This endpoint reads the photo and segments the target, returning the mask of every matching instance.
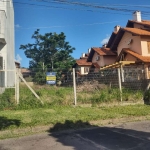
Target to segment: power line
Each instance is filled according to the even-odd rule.
[[[107,12],[105,12],[107,11],[103,12],[97,10],[93,10],[87,9],[89,10],[85,9],[78,9],[70,8],[60,7],[54,6],[40,5],[28,3],[16,2],[14,2],[12,3],[24,5],[36,6],[40,6],[50,8],[63,9],[76,10],[84,11],[93,12],[107,13],[109,13],[113,14],[111,13],[116,14],[120,14],[121,13],[119,13]],[[126,14],[122,13],[121,12],[122,15],[129,15],[129,12],[124,13]],[[150,13],[147,14],[143,13],[145,14],[141,13],[145,16],[149,14]],[[115,5],[119,5],[119,4],[115,4]],[[60,0],[55,1],[57,2]],[[120,5],[124,5],[122,4],[120,4]],[[7,2],[9,1],[4,1]],[[44,0],[40,0],[42,1]],[[47,0],[46,2],[48,2]]]
[[[68,10],[66,9],[71,10],[77,10],[84,11],[93,12],[97,12],[106,13],[104,12],[102,12],[97,10],[83,9],[72,8],[60,7],[54,6],[40,5],[27,3],[17,2],[13,2],[16,4],[26,5],[35,6],[40,6],[50,8],[63,9],[64,9]],[[119,14],[121,13],[112,13],[114,14]],[[111,13],[113,12],[105,12],[107,13]],[[122,15],[126,15],[128,14],[124,14]]]
[[[50,0],[52,1],[48,0],[50,1],[46,0],[39,0],[41,1],[37,0],[35,0],[40,2],[55,3],[64,4],[75,5],[87,7],[90,7],[102,9],[106,9],[110,10],[117,11],[130,12],[128,11],[132,12],[136,11],[134,10],[126,9],[116,8],[105,6],[99,5],[95,5],[88,3],[83,3],[76,1],[77,2],[69,1],[55,0]]]
[[[73,25],[59,26],[60,25],[55,26],[41,27],[29,27],[25,28],[20,26],[18,27],[15,28],[22,29],[42,29],[46,28],[44,29],[49,28],[59,28],[70,27],[81,26],[85,26],[98,25],[107,24],[114,23],[122,21],[126,21],[124,20],[119,20],[119,21],[105,22],[94,23],[88,24],[83,24]]]
[[[40,2],[55,3],[61,4],[74,5],[82,6],[86,7],[90,7],[98,9],[101,9],[113,11],[118,11],[125,12],[125,14],[130,13],[135,11],[135,10],[118,8],[110,7],[95,5],[87,3],[74,2],[66,1],[59,0],[51,1],[44,0],[40,0]],[[40,6],[50,8],[62,9],[75,10],[87,11],[92,12],[99,12],[99,11],[94,9],[94,10],[89,9],[69,8],[57,6],[41,5],[35,4],[18,2],[14,2],[14,4],[30,5],[31,6]],[[146,15],[150,14],[150,12],[146,11],[142,11],[143,16],[144,15]],[[125,4],[114,4],[115,6],[119,5],[117,6],[121,5],[119,6],[125,6]],[[142,7],[141,6],[141,5],[133,5],[134,6]],[[111,12],[105,12],[108,13],[113,13]],[[145,7],[145,5],[142,5],[143,6]],[[127,4],[126,6],[128,6]]]

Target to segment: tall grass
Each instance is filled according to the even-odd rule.
[[[119,90],[120,89],[114,88],[111,89],[107,88],[105,89],[97,90],[91,91],[93,92],[83,91],[78,93],[77,96],[78,102],[86,104],[87,103],[94,104],[109,103],[113,102],[117,102],[121,101],[121,94]],[[141,101],[143,97],[143,92],[141,91],[135,91],[127,89],[122,89],[122,99],[123,101],[134,102]]]
[[[41,103],[32,93],[25,85],[20,85],[20,97],[19,101],[20,101],[19,105],[15,105],[15,90],[13,89],[7,89],[4,93],[0,95],[0,110],[9,109],[29,109],[46,107],[55,106],[67,106],[72,105],[74,101],[74,97],[73,88],[71,87],[63,87],[51,86],[47,85],[43,86],[34,85],[33,88],[43,101],[44,105],[41,104]],[[93,89],[92,91],[81,91],[77,93],[77,100],[79,105],[82,104],[90,104],[94,105],[96,104],[107,103],[116,102],[120,101],[120,93],[118,89],[116,88],[106,88],[98,90]],[[141,100],[143,96],[142,91],[134,91],[126,89],[123,89],[122,95],[123,101],[133,101],[133,102]]]

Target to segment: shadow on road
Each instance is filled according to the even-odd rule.
[[[141,131],[130,129],[124,129],[126,128],[122,126],[114,127],[101,127],[90,125],[90,123],[80,121],[74,122],[67,120],[66,120],[64,124],[60,123],[57,123],[53,128],[49,130],[50,136],[53,136],[57,141],[65,146],[70,147],[75,150],[80,150],[84,149],[91,150],[120,150],[120,149],[124,150],[128,149],[137,150],[149,150],[150,148],[150,133],[147,131]],[[87,129],[82,130],[67,130],[69,129],[85,128],[88,127]],[[57,132],[61,130],[66,130],[68,131],[62,132]],[[150,128],[150,123],[149,126]]]
[[[55,132],[71,129],[75,129],[84,128],[91,127],[90,123],[88,122],[83,122],[80,120],[75,122],[68,120],[66,120],[64,124],[60,123],[56,123],[52,129],[51,127],[49,131],[51,132]]]
[[[6,129],[11,126],[14,125],[18,127],[19,127],[21,123],[20,120],[14,119],[9,119],[5,117],[0,116],[0,131],[4,129]]]

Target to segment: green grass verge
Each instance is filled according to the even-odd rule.
[[[124,106],[104,107],[80,107],[62,106],[58,106],[46,108],[42,108],[26,110],[10,110],[0,111],[0,132],[7,130],[19,129],[23,129],[40,126],[54,126],[58,124],[66,124],[66,121],[68,121],[69,126],[67,125],[68,128],[74,128],[75,124],[75,123],[80,121],[83,123],[87,122],[88,124],[90,121],[99,120],[104,120],[118,118],[116,119],[135,117],[146,116],[150,116],[150,106],[142,105],[134,105],[132,106]],[[0,138],[5,138],[1,135],[0,133]]]

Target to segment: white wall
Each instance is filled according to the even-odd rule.
[[[118,55],[119,55],[123,48],[128,48],[132,50],[141,55],[142,55],[141,44],[141,37],[139,36],[132,36],[132,34],[127,32],[126,31],[122,38],[119,44],[117,49]],[[132,39],[132,43],[130,44],[128,44],[130,39]]]
[[[83,66],[82,68],[81,66],[81,75],[89,74],[88,73],[87,71],[85,74],[85,70],[84,72],[85,68],[91,68],[87,66]]]
[[[0,1],[0,17],[1,27],[1,35],[3,34],[6,42],[4,45],[1,41],[0,44],[0,56],[3,57],[3,70],[5,70],[5,78],[4,76],[5,83],[5,87],[9,87],[14,86],[15,82],[15,76],[14,72],[10,71],[6,71],[9,70],[15,70],[15,66],[14,59],[15,61],[14,52],[14,10],[12,0],[8,1]]]

